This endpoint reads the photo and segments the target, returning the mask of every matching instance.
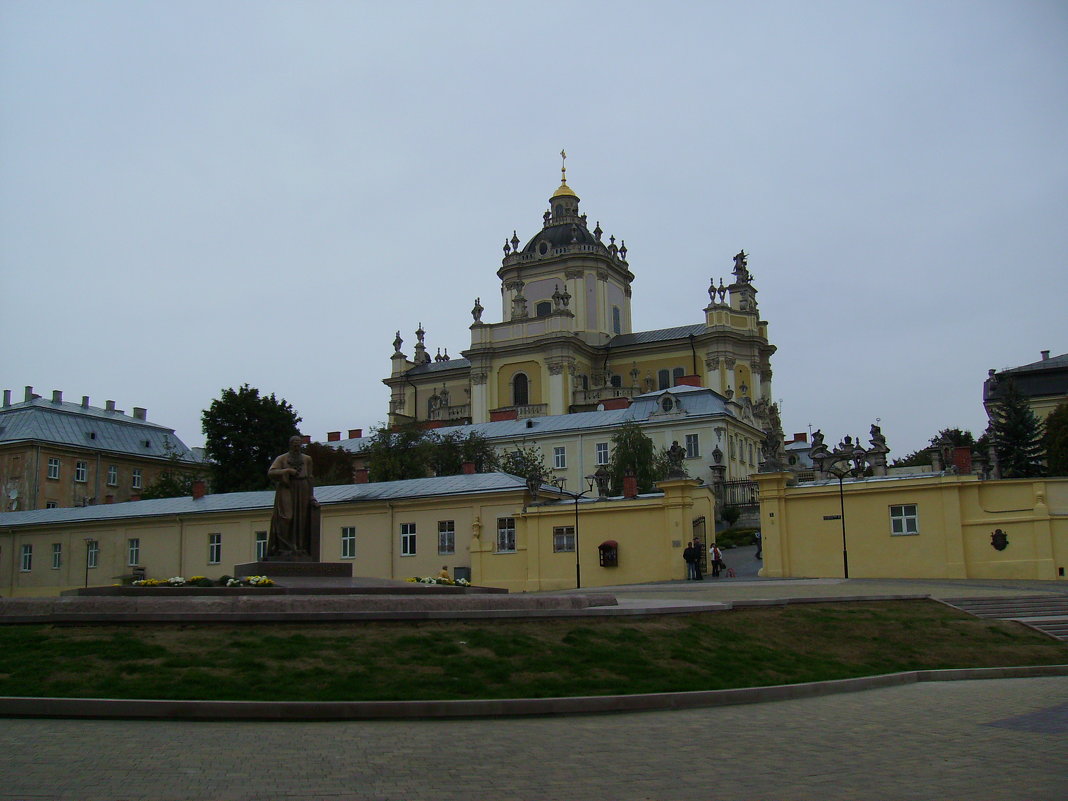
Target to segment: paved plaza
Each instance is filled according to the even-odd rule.
[[[634,801],[718,799],[984,799],[1060,800],[1068,796],[1068,677],[928,682],[814,698],[702,709],[558,717],[293,723],[0,719],[0,801],[39,799],[82,801],[172,801],[195,799],[214,801],[410,800],[523,801],[536,799]],[[1068,594],[1064,582],[1010,582],[858,580],[765,581],[742,575],[738,580],[679,582],[618,588],[619,603],[633,606],[748,599],[928,594],[938,597]]]

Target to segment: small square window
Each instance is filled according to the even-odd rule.
[[[596,443],[595,447],[596,451],[596,464],[599,466],[607,465],[609,462],[609,443],[604,442],[602,443]]]
[[[51,509],[58,508],[58,502],[54,501],[46,501],[45,506],[46,509]]]
[[[356,555],[356,527],[341,527],[341,558],[346,559],[354,559]]]
[[[501,553],[516,552],[516,540],[515,519],[511,517],[498,518],[497,535],[497,552]]]
[[[562,527],[554,527],[553,532],[553,552],[575,552],[575,535],[573,526],[564,526]]]
[[[417,543],[416,538],[417,535],[415,523],[403,523],[401,526],[401,556],[415,556]]]
[[[47,479],[58,480],[60,476],[60,458],[50,457],[47,464]]]
[[[444,555],[455,554],[455,522],[450,520],[448,521],[439,521],[438,526],[438,553]]]
[[[916,504],[904,504],[902,505],[890,505],[891,535],[918,535],[918,508]]]
[[[553,451],[554,469],[566,469],[566,450],[564,446],[553,447]]]
[[[87,483],[87,474],[88,466],[86,461],[76,461],[74,481],[81,483]]]
[[[686,458],[700,458],[699,434],[686,434],[685,438]]]

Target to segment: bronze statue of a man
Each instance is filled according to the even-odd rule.
[[[312,458],[301,452],[302,438],[296,435],[289,438],[289,450],[275,459],[269,468],[268,475],[275,482],[276,492],[268,542],[267,557],[275,559],[300,558],[307,559],[312,557],[312,535],[319,503],[314,499]]]

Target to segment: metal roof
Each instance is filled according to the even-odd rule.
[[[447,360],[431,362],[416,366],[408,370],[408,374],[420,374],[434,372],[444,371],[452,369],[465,369],[470,368],[470,364],[469,360],[462,358],[451,358]]]
[[[198,500],[188,496],[82,507],[33,510],[0,514],[0,529],[36,525],[103,522],[122,519],[250,510],[269,510],[274,506],[274,490],[206,495]],[[361,484],[321,486],[315,488],[315,498],[323,505],[445,496],[525,490],[526,485],[523,479],[506,473],[494,472]]]
[[[707,329],[705,323],[699,323],[686,326],[616,335],[608,341],[607,347],[612,348],[623,346],[687,338],[692,335],[696,336],[704,333]]]
[[[636,396],[628,408],[575,413],[442,427],[431,430],[438,435],[459,434],[462,438],[474,432],[489,440],[513,440],[553,433],[605,429],[619,426],[626,422],[647,423],[660,407],[660,398],[670,393],[686,418],[721,416],[736,418],[723,396],[708,388],[681,385]],[[370,444],[370,436],[327,443],[358,454]],[[666,417],[665,421],[677,421],[678,417]]]
[[[1068,353],[1041,360],[1036,362],[1003,370],[999,373],[1012,373],[1051,370],[1061,368],[1068,368]]]
[[[130,416],[121,411],[114,411],[65,402],[53,402],[40,397],[0,408],[0,444],[24,441],[37,441],[72,447],[146,457],[166,459],[173,453],[180,461],[189,463],[201,461],[175,434],[173,429]]]

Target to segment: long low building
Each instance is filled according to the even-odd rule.
[[[613,498],[570,498],[546,484],[533,499],[523,479],[504,473],[484,473],[388,482],[318,487],[314,492],[321,505],[320,558],[324,561],[352,561],[354,576],[394,579],[437,575],[443,566],[453,575],[480,585],[502,587],[514,592],[558,589],[683,578],[686,570],[681,554],[686,542],[712,529],[714,498],[709,487],[692,478],[662,481],[656,493]],[[10,596],[48,596],[76,587],[116,584],[136,574],[156,578],[229,575],[236,565],[256,561],[265,554],[274,492],[263,491],[162,499],[77,508],[12,512],[0,517],[0,593]]]

